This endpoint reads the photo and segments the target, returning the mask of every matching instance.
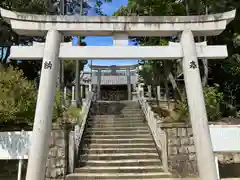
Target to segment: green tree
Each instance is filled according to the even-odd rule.
[[[27,80],[23,75],[23,72],[21,71],[14,70],[12,66],[7,68],[1,68],[0,71],[0,109],[1,123],[12,123],[14,124],[29,123],[29,121],[33,120],[34,115],[35,111],[36,97],[36,90],[32,82]]]
[[[221,115],[220,108],[220,104],[222,103],[223,99],[223,93],[219,91],[217,87],[205,87],[203,92],[205,101],[207,114],[209,122],[210,121],[214,121],[218,120]],[[172,120],[179,121],[189,121],[189,112],[188,107],[187,100],[185,97],[183,101],[177,101],[176,107],[173,112],[169,113]]]
[[[9,24],[7,24],[0,16],[0,52],[1,50],[0,59],[0,63],[6,65],[10,52],[10,48],[12,45],[27,44],[31,42],[34,38],[32,37],[20,36],[15,33],[11,28]],[[49,10],[48,6],[46,5],[46,1],[40,0],[2,0],[1,2],[0,0],[0,5],[2,8],[14,11],[31,13],[46,14]],[[19,67],[20,68],[21,68],[28,79],[32,79],[33,80],[37,75],[37,70],[40,69],[41,63],[39,62],[27,61],[23,61]],[[13,65],[17,67],[19,65],[15,62],[12,62]],[[39,39],[43,39],[41,38],[36,38]]]
[[[74,60],[66,60],[64,63],[64,82],[65,86],[71,86],[74,81],[76,77],[75,75],[76,73],[75,74],[76,70],[75,71],[76,67],[76,64]],[[82,62],[81,60],[80,67],[80,68],[78,69],[83,70],[85,65],[86,65],[88,61],[87,60],[83,60]]]
[[[234,104],[231,105],[239,104],[240,100],[240,94],[238,90],[237,90],[240,85],[239,71],[240,59],[240,29],[239,25],[240,21],[240,1],[235,0],[231,0],[227,1],[221,0],[222,3],[219,2],[210,6],[209,11],[211,13],[221,12],[228,11],[233,9],[237,9],[237,13],[235,19],[228,25],[226,30],[223,33],[216,37],[209,37],[208,40],[209,44],[226,44],[228,48],[228,58],[224,60],[213,61],[209,61],[210,72],[212,77],[212,81],[213,81],[220,85],[220,89],[224,94],[226,102],[233,104],[232,97],[235,97]]]
[[[33,122],[34,118],[37,98],[37,90],[33,84],[34,83],[26,78],[21,70],[15,69],[11,66],[10,66],[6,68],[1,67],[0,70],[0,115],[1,117],[0,124],[28,124]],[[62,116],[65,109],[60,102],[62,98],[63,94],[57,91],[55,98],[53,112],[53,120],[56,121],[58,117]]]

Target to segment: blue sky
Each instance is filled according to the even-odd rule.
[[[86,37],[85,42],[86,42],[88,46],[112,46],[113,44],[113,42],[112,37],[106,37],[88,36],[90,37]],[[104,3],[102,7],[103,12],[109,16],[110,16],[116,11],[123,5],[127,5],[128,0],[113,0],[113,2],[111,3]],[[93,65],[121,65],[136,64],[137,62],[137,60],[110,60],[93,60]],[[90,12],[90,15],[95,15],[94,12]],[[89,70],[87,65],[84,70]],[[91,63],[90,59],[89,61],[89,65]],[[131,45],[131,41],[129,44]]]

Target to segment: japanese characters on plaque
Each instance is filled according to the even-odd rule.
[[[51,61],[45,61],[44,64],[44,69],[52,69],[52,65]]]
[[[195,61],[191,61],[190,64],[190,68],[194,69],[197,68],[197,63]]]

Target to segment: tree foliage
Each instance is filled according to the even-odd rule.
[[[10,51],[10,47],[13,45],[25,44],[25,45],[30,43],[33,39],[42,41],[42,38],[38,38],[22,36],[17,35],[11,28],[9,24],[7,24],[0,16],[0,45],[1,43],[0,52],[1,50],[0,57],[0,63],[6,65]],[[12,11],[25,12],[30,13],[45,14],[49,12],[49,8],[46,3],[46,1],[40,0],[4,0],[0,1],[0,6],[5,9],[11,10]],[[37,73],[36,69],[40,69],[41,63],[39,62],[27,61],[23,61],[19,67],[19,68],[23,70],[24,74],[28,79],[32,80],[36,77]],[[16,67],[18,67],[19,63],[18,65],[15,61],[10,62]]]
[[[10,67],[6,69],[1,68],[0,75],[0,110],[1,122],[12,123],[27,123],[30,119],[32,120],[34,116],[35,110],[36,98],[36,90],[32,82],[27,80],[23,75],[22,71],[17,71],[12,68],[14,67]]]
[[[64,62],[64,84],[67,86],[72,86],[72,84],[76,77],[75,75],[76,71],[75,72],[76,66],[76,61],[74,60],[68,60]],[[88,61],[86,60],[81,60],[80,66],[80,70],[83,70],[85,65],[86,65]]]
[[[36,105],[37,97],[37,90],[34,85],[32,81],[27,80],[22,71],[14,68],[11,66],[7,68],[0,68],[0,115],[1,119],[0,120],[0,124],[25,124],[32,123],[34,119]],[[57,120],[58,117],[62,115],[64,108],[60,102],[63,97],[62,93],[56,92],[53,111],[53,121]]]
[[[223,93],[219,91],[217,87],[205,87],[203,92],[206,106],[207,116],[209,121],[217,121],[221,114],[220,108],[220,105],[223,101]],[[183,101],[177,101],[176,107],[175,107],[174,111],[170,113],[170,116],[172,120],[177,121],[188,121],[189,119],[189,113],[187,100],[185,97]]]

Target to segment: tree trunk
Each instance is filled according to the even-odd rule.
[[[206,59],[202,59],[202,61],[204,69],[204,74],[202,80],[202,86],[205,87],[208,85],[208,71],[209,73],[208,68],[208,60]]]
[[[168,83],[169,71],[170,73],[168,64],[165,60],[164,62],[164,81],[165,93],[164,97],[165,95],[165,98],[167,101],[168,108],[170,108],[170,103],[169,90]]]
[[[185,7],[186,15],[189,16],[189,9],[188,0],[183,1],[185,2]]]
[[[161,80],[159,72],[155,72],[155,70],[153,76],[154,74],[153,78],[154,76],[152,83],[153,85],[154,83],[155,88],[154,86],[155,90],[155,95],[157,106],[160,107],[160,99],[158,99],[158,97],[157,86],[160,85],[160,80]]]
[[[156,101],[158,107],[160,107],[160,99],[158,99],[158,93],[157,86],[154,87]]]
[[[57,87],[60,92],[63,91],[64,85],[64,61],[62,61],[64,60],[60,61],[59,66],[58,83],[58,87]],[[65,14],[64,7],[65,9],[65,0],[60,0],[60,14],[63,15]],[[64,42],[64,37],[62,37],[62,42]]]
[[[202,86],[205,87],[208,85],[208,76],[209,72],[208,63],[208,59],[202,59],[203,66],[204,70],[203,78],[202,79]],[[206,4],[205,11],[206,16],[208,13],[208,7]],[[207,37],[205,35],[204,40],[205,41],[207,41]]]
[[[175,78],[174,78],[172,73],[170,72],[168,77],[170,82],[172,86],[174,91],[175,91],[177,95],[177,99],[181,101],[183,101],[182,93],[181,92],[177,85]]]
[[[75,91],[76,105],[78,107],[80,107],[80,98],[79,94],[80,86],[80,81],[79,83],[80,79],[79,81],[80,77],[79,79],[80,73],[80,67],[78,59],[76,62],[76,75],[75,84],[76,88],[75,86]]]

